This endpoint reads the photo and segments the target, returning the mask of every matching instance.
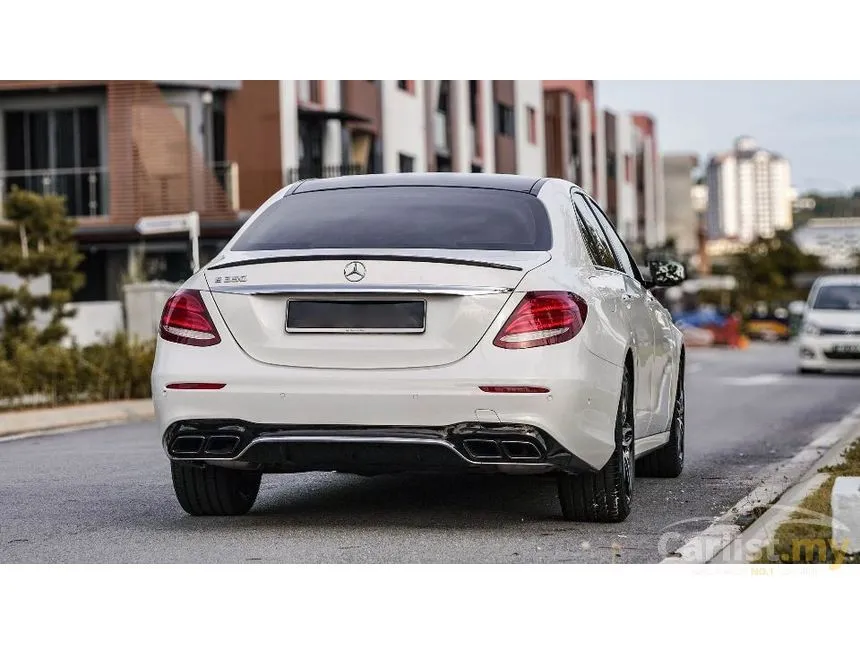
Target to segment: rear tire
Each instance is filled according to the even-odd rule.
[[[616,421],[615,436],[616,447],[606,465],[598,472],[575,475],[566,473],[557,475],[558,493],[564,519],[570,521],[614,523],[623,521],[630,514],[634,474],[635,455],[634,451],[632,383],[628,369],[625,369]]]
[[[685,450],[685,399],[683,369],[678,384],[672,420],[670,427],[670,436],[667,444],[640,459],[636,466],[636,474],[639,476],[659,478],[674,478],[679,476],[683,470]]]
[[[201,467],[183,464],[171,463],[173,485],[178,502],[187,513],[197,516],[241,515],[247,513],[252,507],[258,494],[261,481],[261,473],[209,466]]]

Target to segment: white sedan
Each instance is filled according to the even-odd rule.
[[[191,278],[165,303],[152,376],[153,394],[163,446],[171,462],[174,488],[181,507],[194,515],[236,515],[252,509],[264,473],[335,471],[370,475],[410,471],[556,474],[562,514],[568,520],[618,522],[629,516],[635,476],[676,477],[684,463],[684,350],[681,334],[649,289],[676,285],[685,278],[682,264],[654,261],[646,280],[600,207],[578,187],[564,180],[505,175],[431,173],[355,176],[297,182],[274,194],[244,225],[216,258]]]
[[[802,373],[815,373],[827,370],[844,371],[860,371],[860,275],[843,275],[824,276],[817,279],[811,288],[798,341],[799,361],[798,371]]]

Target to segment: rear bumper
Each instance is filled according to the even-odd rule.
[[[517,425],[465,423],[442,427],[395,427],[295,426],[256,424],[236,419],[210,420],[175,422],[165,431],[162,441],[166,453],[172,461],[212,464],[229,467],[261,469],[266,472],[298,472],[332,470],[367,475],[408,471],[462,471],[531,474],[555,471],[584,472],[594,469],[570,453],[544,431],[530,426]]]
[[[254,361],[237,348],[231,338],[222,336],[222,344],[205,349],[159,342],[152,376],[153,398],[160,432],[165,435],[180,424],[211,422],[219,428],[236,420],[261,432],[329,430],[329,441],[314,439],[316,447],[328,443],[339,449],[354,439],[344,439],[344,431],[365,429],[390,445],[416,427],[437,434],[411,442],[440,454],[453,450],[439,441],[451,443],[452,429],[463,426],[493,429],[527,425],[561,447],[576,467],[601,469],[614,449],[614,426],[623,369],[598,357],[577,342],[513,352],[478,346],[470,355],[454,364],[431,368],[368,370],[345,370],[273,366]],[[485,393],[479,385],[529,385],[549,388],[549,393]],[[172,382],[226,382],[223,390],[178,390],[166,388]],[[299,444],[297,438],[284,435],[258,443]],[[456,443],[453,447],[466,468],[474,466]],[[320,463],[316,470],[335,470],[331,464]],[[256,455],[256,448],[245,459]]]

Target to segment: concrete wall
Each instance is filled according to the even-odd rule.
[[[541,81],[527,80],[515,80],[515,131],[517,162],[517,173],[524,175],[543,176],[545,172],[546,161],[545,148],[543,92]],[[536,137],[534,143],[529,141],[530,129],[528,114],[529,108],[534,110]]]
[[[485,173],[495,173],[495,106],[493,100],[493,86],[491,80],[480,80],[481,92],[482,127],[483,133],[482,146],[483,144],[483,169]]]
[[[427,168],[427,152],[425,132],[424,82],[414,81],[412,92],[397,88],[397,80],[382,80],[382,123],[383,127],[382,142],[382,159],[384,172],[399,172],[399,154],[407,155],[414,158],[413,168],[415,172],[424,172]]]
[[[323,146],[323,165],[338,165],[342,164],[343,148],[342,130],[341,121],[331,119],[326,122]],[[323,80],[323,98],[325,110],[338,111],[341,107],[341,84],[339,80]]]
[[[148,283],[132,284],[124,286],[124,292],[127,334],[132,337],[142,340],[149,340],[156,337],[161,315],[165,303],[180,285],[166,282],[150,282]]]
[[[295,80],[280,80],[280,121],[281,143],[281,167],[284,172],[298,166],[298,133],[297,92]]]
[[[627,114],[620,113],[616,117],[616,180],[618,220],[617,225],[619,233],[626,243],[632,243],[636,241],[638,234],[636,193],[636,170],[634,160],[636,150],[635,131],[631,117]]]
[[[63,344],[69,347],[73,342],[82,347],[107,341],[118,333],[124,330],[124,324],[123,307],[121,301],[104,301],[102,302],[87,302],[75,303],[69,307],[76,311],[76,315],[66,320],[65,324],[69,332]]]

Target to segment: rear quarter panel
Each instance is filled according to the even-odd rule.
[[[559,180],[550,180],[543,187],[538,195],[549,213],[553,237],[552,261],[531,272],[520,285],[521,290],[555,288],[572,292],[585,299],[588,305],[588,314],[581,336],[582,341],[593,354],[617,366],[623,366],[627,349],[630,345],[629,332],[617,307],[617,299],[612,290],[618,286],[612,284],[613,276],[597,271],[588,255],[576,220],[576,216],[570,197],[570,183]],[[548,282],[555,283],[556,287],[538,286]]]

